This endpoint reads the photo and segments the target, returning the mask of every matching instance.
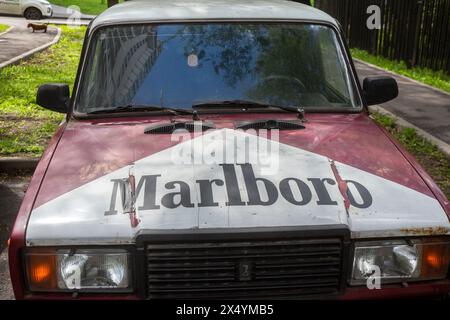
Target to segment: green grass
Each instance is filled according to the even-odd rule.
[[[50,3],[61,6],[68,7],[74,5],[79,7],[81,12],[85,14],[97,15],[101,13],[105,10],[107,9],[107,0],[50,0]]]
[[[55,82],[68,83],[72,88],[75,77],[85,31],[85,27],[77,28],[62,27],[62,36],[59,42],[47,50],[37,54],[32,58],[18,65],[6,67],[0,70],[0,118],[0,156],[40,156],[58,125],[63,120],[64,115],[46,110],[35,103],[36,92],[39,85],[48,82]]]
[[[401,61],[402,62],[393,61],[380,56],[371,55],[367,51],[356,49],[350,49],[353,57],[380,67],[387,70],[397,73],[426,84],[450,93],[450,76],[441,71],[434,71],[429,69],[416,67],[408,68],[405,62]]]
[[[11,120],[0,119],[0,135],[2,138],[0,142],[0,149],[4,155],[9,155],[13,154],[17,155],[38,156],[44,151],[44,148],[47,144],[49,139],[55,132],[58,126],[58,122],[43,120],[15,119]]]
[[[391,133],[418,161],[430,175],[447,197],[450,200],[450,158],[442,152],[436,146],[426,139],[418,135],[415,129],[402,127],[398,126],[395,119],[389,116],[378,113],[372,113],[372,118],[379,123]]]
[[[5,31],[9,28],[9,26],[4,24],[0,24],[0,33],[4,32]]]

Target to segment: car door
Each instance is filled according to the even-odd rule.
[[[21,15],[21,13],[20,0],[0,0],[0,12],[6,14]]]

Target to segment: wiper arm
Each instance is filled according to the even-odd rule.
[[[224,108],[222,107],[231,108],[275,108],[283,110],[289,112],[293,112],[298,114],[298,119],[304,119],[305,114],[305,110],[301,107],[297,107],[283,106],[271,104],[261,103],[249,100],[224,100],[220,101],[215,101],[196,104],[192,105],[192,109],[201,108]]]
[[[112,108],[108,108],[100,109],[86,113],[89,115],[96,114],[121,113],[124,112],[135,112],[158,111],[166,111],[170,112],[174,114],[186,114],[193,115],[194,120],[198,120],[197,110],[181,109],[165,107],[154,105],[139,105],[129,104],[131,105],[126,105]]]

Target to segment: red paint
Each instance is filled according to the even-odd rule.
[[[346,300],[391,299],[420,298],[418,297],[435,297],[437,298],[445,296],[450,290],[450,283],[447,279],[442,281],[437,281],[413,283],[409,283],[407,287],[404,287],[400,285],[388,285],[384,286],[379,290],[370,290],[365,287],[348,287],[343,295],[336,298],[339,300]],[[81,294],[75,298],[70,294],[45,293],[47,294],[37,294],[27,295],[23,298],[26,300],[137,300],[141,299],[137,295],[127,294],[100,294],[96,295],[90,294]]]
[[[25,287],[22,267],[21,251],[26,246],[25,237],[27,224],[37,195],[40,189],[43,180],[56,148],[65,129],[66,123],[64,123],[57,131],[52,139],[38,164],[28,188],[16,218],[16,220],[11,234],[8,255],[9,253],[9,267],[11,280],[16,299],[21,299],[24,297]]]
[[[62,293],[64,294],[52,293],[47,293],[43,294],[29,294],[24,297],[24,300],[72,300],[77,301],[77,300],[81,301],[90,300],[129,300],[131,301],[140,299],[137,295],[129,294],[81,294],[74,298],[72,294]]]
[[[164,116],[160,117],[136,118],[120,118],[89,121],[70,121],[59,144],[37,199],[35,208],[63,194],[117,169],[177,144],[177,141],[171,141],[171,135],[145,135],[144,130],[149,124],[164,121],[170,121],[173,117]],[[319,154],[398,183],[433,197],[433,193],[418,173],[377,125],[365,114],[311,114],[307,116],[306,130],[280,131],[280,142]],[[234,121],[265,118],[284,119],[296,119],[294,114],[277,113],[279,114],[260,114],[202,115],[202,120],[213,120],[217,128],[234,128]],[[179,120],[192,120],[188,117],[178,117]],[[61,176],[64,176],[64,183],[61,183]]]
[[[400,285],[388,285],[384,286],[379,290],[374,289],[370,290],[365,287],[349,287],[343,296],[338,298],[342,300],[353,300],[376,299],[399,299],[425,297],[441,297],[448,294],[450,291],[450,283],[447,279],[442,281],[421,282],[415,283],[409,283],[407,287],[404,287]]]
[[[135,176],[131,174],[129,176],[129,180],[132,194],[133,202],[132,209],[130,213],[130,217],[131,225],[132,228],[136,228],[139,225],[140,221],[140,220],[137,216],[137,215],[134,202],[135,201],[136,187],[135,180]]]
[[[144,128],[152,123],[172,120],[172,116],[162,116],[143,118],[122,118],[78,121],[71,119],[68,124],[61,126],[51,141],[36,170],[20,209],[12,232],[9,253],[10,272],[16,299],[56,299],[71,299],[71,296],[54,294],[25,296],[24,280],[21,257],[21,251],[25,244],[26,227],[32,210],[48,201],[110,172],[177,144],[177,141],[171,141],[171,135],[144,135]],[[319,154],[398,183],[438,199],[449,215],[450,203],[422,167],[383,129],[377,125],[365,114],[307,114],[306,130],[280,131],[280,142]],[[450,291],[450,283],[442,281],[411,285],[407,288],[386,288],[381,291],[371,291],[359,288],[349,288],[343,298],[347,299],[385,297],[403,297],[417,295],[434,295]],[[280,113],[276,114],[261,114],[201,115],[202,120],[210,120],[215,122],[217,128],[233,128],[235,120],[264,119],[294,119],[295,115]],[[84,296],[79,299],[89,299],[138,298],[132,295],[101,295],[97,296]],[[138,217],[130,216],[132,225],[138,223]],[[346,194],[345,186],[340,184],[341,193]],[[181,121],[190,117],[179,117]]]
[[[136,228],[139,224],[140,223],[140,219],[137,216],[135,209],[134,208],[132,212],[130,212],[130,218],[131,226],[132,228]]]
[[[341,177],[337,169],[333,160],[331,162],[331,167],[336,180],[338,184],[338,189],[339,187],[340,192],[343,197],[344,204],[347,211],[348,212],[349,207],[350,209],[350,202],[347,195],[348,187],[347,183]]]
[[[450,219],[450,202],[434,181],[430,176],[417,161],[404,147],[387,132],[384,128],[377,124],[378,126],[386,135],[402,154],[416,171],[420,176],[429,188],[435,197],[439,202]]]
[[[144,128],[153,122],[170,121],[170,117],[143,119],[127,119],[124,124],[124,118],[112,120],[94,121],[70,121],[62,140],[55,152],[55,157],[52,162],[41,190],[36,201],[36,207],[56,197],[76,188],[110,172],[131,164],[136,160],[177,144],[170,141],[170,135],[162,135],[162,138],[154,135],[144,135]],[[64,176],[64,183],[61,183],[61,176]]]

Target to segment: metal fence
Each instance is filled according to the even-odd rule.
[[[450,0],[315,0],[315,6],[325,11],[336,18],[341,24],[351,47],[362,49],[374,54],[394,60],[403,60],[410,66],[426,67],[435,70],[441,70],[450,75]],[[366,12],[369,5],[377,5],[381,10],[381,29],[368,30],[366,22],[370,15]]]

